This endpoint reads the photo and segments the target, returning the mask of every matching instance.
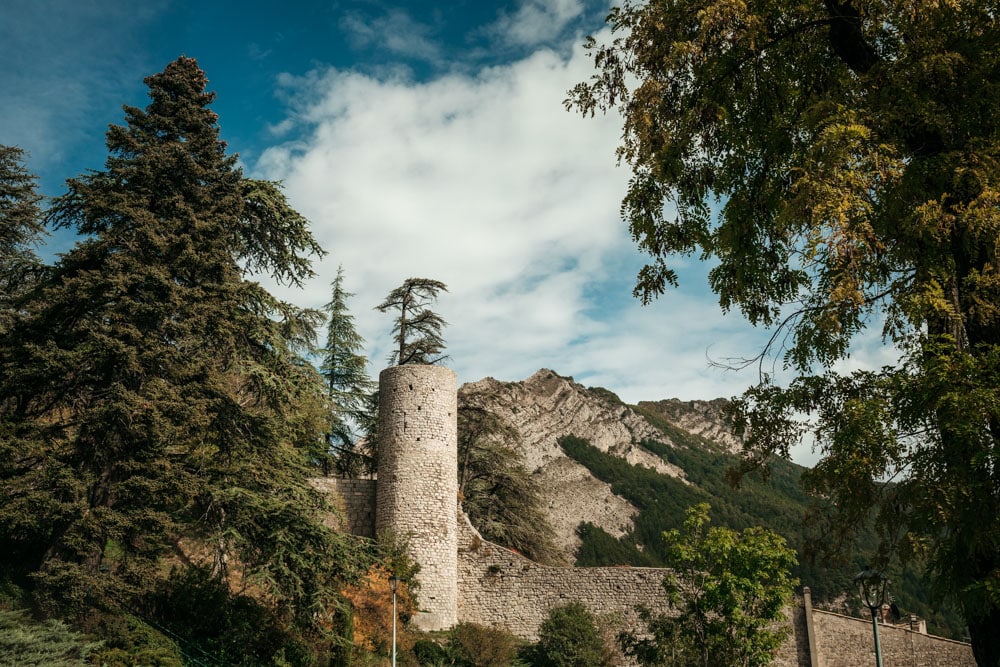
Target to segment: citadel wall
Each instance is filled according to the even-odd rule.
[[[661,585],[664,569],[621,567],[575,568],[542,566],[508,549],[485,541],[470,524],[464,512],[456,510],[457,556],[457,591],[456,622],[471,622],[505,629],[531,642],[537,639],[538,630],[551,608],[578,600],[599,617],[621,628],[640,628],[635,608],[639,604],[658,610],[669,608]],[[852,667],[874,663],[872,631],[870,621],[812,608],[808,588],[785,613],[791,632],[774,659],[774,667]],[[897,667],[976,667],[970,645],[934,636],[913,629],[881,625],[879,634],[885,664]],[[371,480],[349,480],[324,478],[314,481],[315,487],[334,496],[333,501],[347,516],[356,517],[355,534],[374,535],[374,494]]]
[[[538,630],[552,608],[574,602],[580,602],[599,618],[605,618],[613,625],[623,628],[639,627],[637,605],[660,610],[669,606],[662,584],[665,570],[655,568],[605,567],[583,568],[542,566],[512,551],[484,540],[470,524],[464,512],[460,512],[457,521],[459,528],[458,567],[459,598],[458,603],[458,621],[502,628],[522,638],[534,641],[538,639]]]
[[[879,625],[879,633],[883,664],[901,667],[975,667],[976,663],[969,644],[920,633],[909,628]],[[874,640],[870,621],[814,609],[811,616],[815,637],[817,661],[813,663],[813,667],[854,667],[861,665],[874,664]]]
[[[313,487],[325,494],[340,515],[332,517],[329,523],[336,529],[355,535],[371,538],[376,537],[375,527],[376,481],[372,479],[356,479],[332,477],[324,477],[310,480]]]
[[[662,610],[670,608],[662,585],[665,569],[618,567],[584,568],[542,566],[506,548],[484,541],[457,505],[457,390],[455,373],[442,367],[406,365],[389,368],[380,375],[380,436],[378,480],[316,479],[313,486],[330,495],[342,514],[338,526],[365,537],[386,530],[408,538],[411,554],[421,566],[420,612],[414,620],[424,630],[445,629],[463,621],[505,629],[525,639],[533,640],[551,608],[578,600],[603,620],[621,628],[640,628],[636,606]],[[873,643],[869,621],[813,609],[807,588],[785,614],[792,630],[773,663],[778,667],[850,667],[873,663]],[[899,667],[973,667],[975,662],[969,645],[906,629],[880,625],[884,664]]]

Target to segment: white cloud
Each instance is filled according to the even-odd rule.
[[[548,43],[552,39],[559,37],[563,30],[575,19],[582,15],[585,9],[583,0],[523,0],[515,13],[502,15],[490,30],[508,44],[515,46],[530,47]]]
[[[304,141],[274,146],[264,153],[256,168],[268,177],[283,179],[292,202],[312,220],[317,238],[330,252],[306,298],[310,306],[322,304],[338,263],[344,264],[349,289],[358,293],[351,304],[359,329],[369,342],[375,368],[380,367],[389,351],[390,317],[370,310],[387,292],[408,276],[431,277],[448,283],[451,292],[442,296],[438,309],[450,324],[446,332],[453,365],[463,382],[489,375],[503,379],[522,379],[543,365],[618,392],[628,400],[737,394],[739,382],[707,368],[706,350],[732,347],[735,356],[747,336],[739,321],[723,319],[714,305],[680,293],[646,309],[629,300],[630,281],[639,261],[617,212],[629,171],[615,166],[614,154],[621,128],[618,117],[582,118],[563,109],[564,91],[590,74],[590,61],[577,48],[568,60],[544,49],[508,66],[486,69],[473,76],[451,74],[420,84],[401,76],[376,77],[333,69],[284,82],[305,104],[293,119],[308,131]]]
[[[406,12],[397,8],[391,8],[383,16],[368,18],[356,12],[347,13],[341,20],[341,28],[345,31],[355,47],[364,47],[373,46],[397,55],[433,62],[439,62],[441,58],[440,46],[433,40],[431,27],[415,20]]]
[[[629,296],[635,272],[642,263],[617,212],[630,171],[615,166],[614,154],[620,135],[620,119],[614,116],[585,119],[562,109],[564,91],[590,75],[590,62],[578,47],[568,58],[543,49],[522,60],[469,75],[450,74],[424,83],[399,75],[371,76],[349,71],[329,70],[283,80],[290,96],[302,105],[288,121],[304,138],[267,149],[255,167],[264,177],[284,179],[292,203],[313,221],[315,235],[330,253],[306,294],[286,292],[286,297],[314,307],[324,303],[338,263],[345,266],[347,288],[357,294],[350,303],[360,332],[368,340],[373,374],[383,366],[390,349],[391,318],[371,309],[407,276],[431,277],[449,284],[437,310],[450,322],[445,332],[452,365],[462,383],[490,376],[503,380],[521,380],[543,366],[616,392],[627,402],[675,397],[687,400],[735,396],[758,379],[756,366],[740,372],[721,370],[709,362],[755,356],[768,334],[752,329],[739,314],[723,315],[705,284],[707,266],[687,257],[677,263],[683,286],[645,309]]]

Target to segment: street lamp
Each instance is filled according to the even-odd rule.
[[[391,661],[392,667],[396,667],[396,646],[397,642],[396,633],[397,614],[396,607],[397,599],[396,595],[400,579],[393,573],[388,580],[392,595],[392,648]]]
[[[876,662],[877,667],[882,667],[882,663],[877,619],[876,615],[886,601],[887,587],[890,582],[879,572],[868,567],[854,578],[854,582],[858,585],[861,598],[863,602],[871,611],[874,638]]]

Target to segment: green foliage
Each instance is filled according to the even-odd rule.
[[[18,580],[30,580],[34,603],[47,614],[84,618],[94,606],[138,608],[163,579],[168,555],[208,569],[221,587],[244,585],[294,639],[283,644],[287,661],[301,642],[321,648],[329,632],[325,610],[338,607],[342,585],[366,569],[371,557],[355,539],[324,527],[325,500],[306,483],[308,455],[328,424],[323,379],[307,361],[319,316],[276,299],[247,274],[264,270],[280,282],[297,284],[311,275],[307,254],[320,252],[301,215],[290,209],[277,184],[246,179],[221,140],[206,77],[194,60],[182,57],[146,80],[151,101],[145,110],[126,106],[126,125],[108,128],[106,168],[68,180],[68,193],[56,199],[47,220],[85,237],[20,299],[17,321],[0,334],[0,479],[5,495],[0,510],[0,564]]]
[[[495,413],[475,405],[468,397],[458,409],[458,474],[459,492],[463,508],[472,523],[486,539],[516,550],[537,562],[552,564],[561,563],[561,557],[552,540],[552,529],[545,515],[541,493],[537,483],[524,466],[516,430]]]
[[[16,297],[24,293],[42,274],[44,267],[30,247],[36,245],[45,233],[39,203],[41,198],[36,191],[36,177],[23,166],[24,151],[17,147],[0,145],[0,332],[10,326],[17,311]]]
[[[110,613],[100,613],[87,619],[88,625],[93,625],[95,634],[102,637],[101,645],[88,656],[88,664],[99,665],[103,667],[131,667],[135,665],[148,665],[152,667],[183,667],[187,664],[215,665],[215,662],[203,660],[185,662],[186,654],[180,642],[176,642],[149,624],[130,614]],[[199,653],[198,657],[208,657]]]
[[[621,459],[604,453],[580,438],[565,436],[558,442],[567,455],[587,467],[597,478],[610,484],[613,492],[627,499],[639,509],[634,538],[657,563],[662,563],[664,552],[662,542],[662,531],[680,527],[688,507],[708,501],[713,507],[713,516],[721,524],[738,530],[757,525],[766,525],[783,534],[796,537],[795,545],[804,543],[801,520],[809,499],[796,487],[802,469],[791,464],[778,463],[770,485],[751,479],[736,490],[724,482],[724,472],[739,461],[736,457],[723,455],[694,443],[690,446],[669,446],[653,441],[643,441],[643,447],[685,470],[688,483],[643,466],[634,466]],[[637,566],[647,562],[629,562]]]
[[[425,278],[407,278],[400,287],[396,287],[376,309],[382,312],[399,311],[394,323],[393,331],[396,348],[389,359],[389,363],[398,365],[411,364],[436,364],[447,357],[441,354],[445,346],[441,330],[447,323],[440,315],[430,310],[429,305],[437,300],[439,292],[448,290],[445,284],[439,281]]]
[[[327,436],[327,451],[322,452],[320,458],[326,475],[331,459],[340,473],[356,475],[361,472],[370,472],[374,470],[375,452],[370,444],[365,451],[358,451],[359,430],[368,436],[367,443],[373,443],[371,424],[378,418],[373,399],[376,386],[366,372],[367,359],[360,352],[364,346],[364,340],[357,332],[346,302],[353,295],[343,288],[343,267],[338,267],[338,273],[332,285],[331,301],[323,308],[328,318],[326,345],[323,350],[320,371],[324,378],[330,403],[330,424]]]
[[[604,640],[598,629],[593,614],[579,602],[574,602],[551,609],[548,616],[539,629],[539,639],[531,655],[531,664],[540,667],[595,667],[609,665],[609,656],[604,644]]]
[[[789,629],[776,626],[791,599],[796,580],[791,577],[790,569],[796,562],[794,553],[777,534],[759,527],[748,528],[739,533],[723,527],[709,527],[709,504],[700,504],[689,509],[682,529],[670,531],[664,535],[667,552],[666,564],[671,570],[664,579],[664,586],[678,615],[645,613],[651,638],[646,639],[627,634],[622,639],[627,654],[633,655],[644,665],[687,665],[705,667],[751,666],[769,665]]]
[[[91,640],[86,636],[71,629],[62,621],[52,619],[42,622],[32,619],[27,611],[0,609],[0,667],[82,667],[88,663],[86,658],[102,645]]]
[[[659,558],[652,555],[647,551],[639,549],[633,540],[621,540],[612,536],[601,528],[589,522],[581,522],[576,531],[581,540],[581,544],[576,553],[575,567],[593,567],[619,565],[648,566],[657,566],[660,562]]]
[[[863,566],[859,559],[834,558],[826,552],[811,548],[816,541],[811,531],[824,529],[823,521],[803,520],[819,510],[799,485],[805,469],[784,460],[772,460],[767,481],[747,476],[737,488],[725,482],[726,474],[741,463],[739,459],[703,442],[701,438],[677,429],[658,420],[653,424],[668,431],[675,446],[644,440],[641,446],[685,470],[688,484],[641,466],[634,466],[601,451],[584,440],[570,436],[559,440],[564,452],[639,508],[634,531],[619,540],[586,522],[577,529],[582,541],[575,561],[578,566],[628,565],[664,567],[667,555],[662,539],[664,531],[681,528],[688,506],[709,502],[713,521],[734,531],[761,525],[779,534],[801,555],[792,575],[809,585],[818,604],[854,592],[853,577]],[[927,619],[933,633],[956,638],[964,637],[964,626],[952,607],[937,602],[928,587],[916,574],[924,565],[916,558],[894,575],[893,593],[899,598],[901,608]],[[862,548],[874,550],[877,537],[869,530],[856,537]],[[832,541],[837,536],[827,533],[825,537]]]
[[[587,114],[616,107],[625,118],[620,156],[634,171],[621,207],[634,239],[652,259],[639,273],[635,293],[647,303],[678,281],[669,259],[694,253],[717,261],[708,278],[724,310],[739,308],[752,323],[777,328],[763,356],[783,353],[786,367],[800,375],[784,388],[767,379],[744,395],[737,410],[737,425],[747,427],[747,468],[782,454],[806,430],[812,430],[822,460],[807,482],[817,495],[832,500],[824,514],[838,539],[875,515],[881,540],[879,559],[927,557],[932,580],[963,607],[979,663],[1000,665],[1000,466],[1000,364],[1000,244],[1000,116],[1000,17],[990,1],[882,3],[872,1],[678,0],[650,3],[627,0],[608,15],[614,38],[604,46],[588,41],[598,73],[572,90],[568,104]],[[869,326],[881,326],[884,341],[898,351],[898,361],[876,372],[832,373]]]
[[[203,568],[175,569],[146,604],[162,626],[169,627],[187,653],[208,664],[233,665],[257,665],[276,664],[278,657],[293,653],[311,653],[301,647],[301,642],[275,610],[249,596],[234,593],[224,584]]]
[[[518,658],[518,653],[523,645],[522,641],[510,633],[500,629],[480,625],[463,621],[448,631],[448,640],[446,653],[447,661],[439,664],[455,665],[455,667],[517,667],[522,664]],[[422,664],[435,664],[430,662]]]

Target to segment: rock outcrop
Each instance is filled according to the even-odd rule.
[[[571,563],[580,542],[575,531],[583,517],[617,538],[632,529],[636,508],[623,498],[614,494],[608,484],[594,478],[586,468],[565,456],[558,443],[561,436],[572,435],[585,439],[600,450],[625,459],[633,465],[644,466],[683,480],[684,471],[638,445],[646,438],[672,445],[671,438],[606,390],[589,389],[548,369],[542,369],[522,382],[502,382],[489,378],[463,385],[459,391],[459,404],[484,408],[502,418],[517,431],[525,465],[538,479],[555,533],[556,542]]]

